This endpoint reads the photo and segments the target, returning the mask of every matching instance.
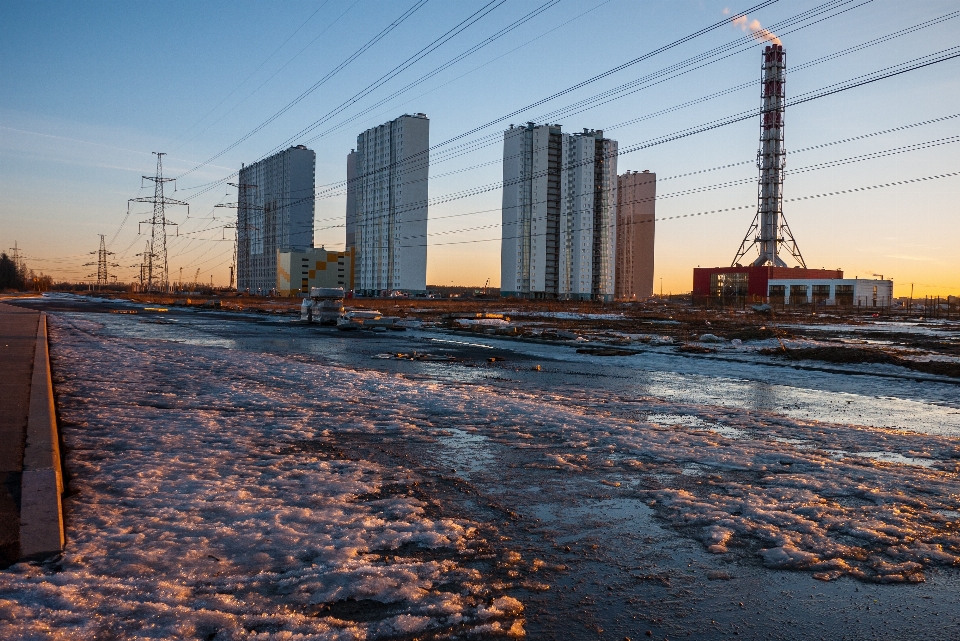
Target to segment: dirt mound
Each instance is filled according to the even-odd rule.
[[[876,363],[897,365],[912,370],[936,375],[960,378],[960,363],[940,361],[920,361],[912,360],[875,348],[841,347],[828,346],[824,347],[800,348],[785,350],[781,348],[760,350],[761,354],[794,360],[816,360],[833,363],[842,364]]]
[[[878,349],[850,347],[829,347],[797,348],[784,350],[783,348],[769,348],[760,350],[761,354],[781,357],[793,360],[817,360],[827,362],[843,364],[864,363],[876,363],[899,364],[898,357]]]

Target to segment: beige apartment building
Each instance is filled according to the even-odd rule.
[[[639,300],[651,297],[654,292],[654,257],[656,174],[645,170],[641,172],[629,172],[618,176],[616,237],[615,299],[620,300]]]

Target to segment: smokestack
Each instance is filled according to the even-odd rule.
[[[801,267],[807,267],[783,213],[782,206],[785,160],[784,133],[785,89],[785,50],[778,42],[764,47],[761,81],[762,88],[761,133],[757,161],[759,172],[758,199],[758,211],[733,261],[733,266],[740,266],[740,260],[755,243],[758,247],[760,256],[753,262],[754,266],[788,267],[777,251],[782,244]]]
[[[778,234],[782,212],[782,196],[785,160],[784,138],[785,68],[785,51],[780,44],[765,46],[763,54],[761,129],[760,145],[758,153],[759,183],[759,256],[755,262],[755,266],[768,265],[787,267],[786,263],[777,254],[779,241]]]

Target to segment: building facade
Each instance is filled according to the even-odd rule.
[[[242,168],[239,175],[237,233],[237,290],[256,294],[270,294],[277,286],[277,257],[280,252],[313,247],[315,168],[315,153],[300,144],[256,163]]]
[[[783,305],[792,306],[813,304],[831,306],[867,308],[887,308],[893,304],[893,280],[857,279],[772,279],[768,281],[767,300],[771,305]]]
[[[501,268],[501,295],[510,297],[597,300],[613,300],[614,286],[617,192],[617,142],[603,137],[603,131],[587,130],[573,135],[563,133],[559,125],[528,125],[509,128],[504,135]]]
[[[813,304],[831,306],[868,308],[875,307],[889,307],[893,302],[893,280],[844,278],[842,270],[774,267],[769,265],[694,269],[693,297],[695,304],[763,303],[792,306]]]
[[[811,281],[816,280],[834,280],[843,278],[842,270],[813,269],[778,267],[768,266],[744,266],[701,268],[694,268],[693,293],[695,301],[744,299],[748,302],[766,303],[770,281],[789,280]]]
[[[356,248],[357,209],[356,198],[356,180],[357,176],[356,167],[357,154],[355,149],[351,151],[347,158],[347,186],[346,209],[346,227],[345,249]]]
[[[655,209],[656,199],[656,174],[645,170],[641,172],[629,172],[618,176],[616,242],[615,297],[619,300],[641,300],[653,296],[654,290]]]
[[[311,288],[343,288],[345,292],[353,289],[353,250],[349,248],[342,252],[329,251],[321,247],[299,250],[278,252],[276,290],[279,296],[304,296],[310,292]]]
[[[347,244],[352,240],[356,249],[356,291],[363,295],[379,295],[385,292],[401,291],[409,293],[426,292],[426,280],[429,149],[429,120],[424,113],[403,116],[358,135],[356,150],[348,156],[348,187]]]

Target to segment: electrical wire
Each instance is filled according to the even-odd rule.
[[[258,72],[298,33],[317,15],[322,8],[328,4],[330,0],[324,0],[324,2],[296,29],[285,39],[283,43],[278,47],[252,72],[238,85],[232,90],[214,107],[186,130],[169,143],[171,145],[175,143],[212,114],[232,96]],[[186,144],[187,144],[206,131],[217,122],[247,99],[258,91],[263,85],[262,83],[259,87],[249,94],[243,100],[228,111],[219,119],[189,140],[186,141],[173,150],[175,151]],[[297,54],[279,69],[282,69],[300,54],[303,50]],[[335,21],[321,32],[320,36],[336,22]],[[273,78],[279,70],[267,79]],[[346,10],[348,11],[353,5]]]
[[[662,78],[666,72],[686,66],[703,59],[708,54],[702,54],[619,87],[534,118],[537,122],[549,122],[559,115],[573,115],[672,79],[746,50],[741,48],[733,53]],[[954,11],[938,17],[894,32],[804,63],[792,68],[792,73],[863,50],[944,22],[960,16],[960,11]],[[640,117],[616,124],[602,127],[604,131],[616,129],[643,121],[757,85],[751,81]],[[375,170],[371,173],[392,170],[416,161],[422,165],[437,164],[453,158],[500,142],[500,132],[483,137],[471,143],[472,147],[444,157],[424,159],[414,156]],[[797,25],[801,17],[809,17],[806,12],[770,26],[784,35],[798,31],[845,12],[859,7],[866,3],[843,8],[838,13],[823,17],[784,32],[780,30],[786,25]],[[338,197],[345,193],[340,188],[347,185],[347,181],[339,181],[318,192],[319,197]],[[657,77],[661,79],[612,98],[600,101],[611,94]],[[497,160],[472,166],[477,168],[494,164]],[[730,44],[713,50],[722,53],[728,49]],[[465,168],[445,175],[466,171],[471,168]],[[354,181],[364,179],[364,175],[356,177]],[[434,151],[444,143],[430,148]]]
[[[251,137],[295,106],[381,40],[388,34],[405,21],[429,1],[427,0],[417,0],[413,5],[366,43],[310,87],[251,131],[230,145],[207,160],[180,174],[178,179],[190,174],[217,159]]]

